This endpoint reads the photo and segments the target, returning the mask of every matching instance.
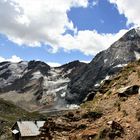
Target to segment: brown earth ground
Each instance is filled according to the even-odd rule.
[[[59,140],[140,140],[140,94],[133,94],[128,97],[119,97],[118,94],[120,89],[129,86],[137,85],[140,86],[140,61],[129,64],[118,74],[110,80],[106,81],[102,86],[100,90],[92,101],[86,102],[81,105],[81,109],[75,110],[68,112],[63,115],[59,116],[51,117],[50,120],[52,124],[52,129],[49,130],[54,139]],[[114,121],[116,126],[111,126]],[[45,124],[48,126],[49,122]]]

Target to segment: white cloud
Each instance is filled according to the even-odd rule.
[[[40,46],[40,43],[50,44],[54,45],[58,43],[57,42],[56,38],[66,31],[66,29],[77,30],[73,28],[73,23],[68,19],[67,14],[71,7],[86,7],[88,4],[88,0],[0,0],[0,17],[2,17],[2,20],[0,20],[0,33],[5,34],[12,41],[19,44],[19,45],[26,44],[32,46]]]
[[[46,62],[49,66],[53,67],[57,67],[61,66],[61,64],[56,62]]]
[[[18,62],[22,61],[23,60],[19,57],[15,55],[11,56],[13,57],[7,59],[0,56],[0,62],[8,61],[17,63]]]
[[[106,49],[113,43],[125,34],[128,30],[120,30],[118,33],[114,34],[99,34],[96,30],[90,31],[91,30],[86,30],[84,31],[79,31],[77,35],[74,36],[74,37],[70,35],[66,35],[60,38],[59,43],[60,43],[59,46],[63,46],[63,47],[66,51],[75,50],[79,50],[85,54],[88,55],[94,55],[101,51]]]
[[[72,22],[68,20],[67,12],[73,7],[88,7],[88,0],[0,0],[0,17],[2,17],[2,20],[0,20],[0,33],[6,35],[8,39],[20,45],[27,44],[25,45],[34,47],[41,46],[42,43],[49,45],[52,47],[53,52],[57,52],[62,47],[65,51],[78,50],[82,52],[87,55],[94,55],[100,51],[105,49],[109,47],[112,43],[121,37],[127,30],[122,30],[115,34],[99,34],[96,30],[90,31],[91,30],[77,31],[74,27]],[[72,36],[70,34],[62,35],[67,29],[74,31],[76,35]]]
[[[134,0],[136,1],[130,0],[109,0],[109,2],[115,4],[117,8],[120,13],[120,14],[124,14],[128,21],[127,22],[128,26],[130,24],[135,24],[135,26],[139,26],[140,24],[140,13],[139,15],[140,11],[140,7],[139,9],[140,5],[140,0]]]

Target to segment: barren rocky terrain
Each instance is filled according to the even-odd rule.
[[[140,69],[140,60],[129,64],[121,70],[122,71],[111,78],[105,81],[101,86],[100,91],[97,92],[93,100],[85,102],[86,103],[81,104],[81,108],[76,110],[67,111],[62,115],[51,117],[49,117],[44,128],[50,126],[50,130],[49,133],[57,140],[114,140],[139,140],[140,138],[140,89],[139,91],[140,85],[139,73]]]

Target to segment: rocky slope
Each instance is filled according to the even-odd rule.
[[[38,119],[39,120],[43,119],[47,120],[41,131],[40,137],[46,137],[50,136],[57,140],[117,140],[140,140],[140,131],[139,133],[140,127],[140,60],[130,63],[126,66],[117,74],[113,76],[109,79],[104,81],[101,85],[99,90],[96,94],[93,100],[81,104],[80,108],[75,110],[64,111],[57,115],[56,114],[50,117],[46,117],[35,113],[29,113],[26,111],[17,107],[9,102],[0,100],[0,113],[1,111],[0,120],[0,139],[5,140],[11,139],[11,134],[9,130],[12,125],[17,119],[21,119],[25,120],[29,119],[34,120]]]
[[[101,85],[100,91],[97,92],[93,100],[81,104],[81,108],[76,110],[72,110],[67,112],[60,116],[55,116],[48,119],[43,128],[43,129],[47,130],[45,136],[47,137],[49,135],[58,140],[63,140],[61,139],[70,140],[109,140],[139,140],[140,138],[140,81],[140,61],[135,61],[137,62],[130,63],[125,67],[117,74],[110,79],[104,81]],[[50,129],[48,131],[48,125]],[[42,137],[42,132],[41,135]],[[44,132],[43,135],[44,137]]]
[[[128,32],[121,38],[113,44],[112,43],[111,47],[106,50],[101,52],[95,56],[91,62],[86,66],[81,69],[77,75],[73,78],[69,84],[68,88],[69,90],[67,96],[67,100],[72,103],[77,102],[77,101],[82,102],[88,93],[93,92],[95,91],[98,85],[99,87],[100,82],[104,79],[106,79],[113,74],[114,74],[120,70],[124,66],[129,62],[131,62],[139,59],[140,57],[140,29],[138,28],[134,29],[133,29]]]

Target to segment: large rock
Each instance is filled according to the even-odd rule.
[[[140,93],[139,92],[139,90],[140,86],[138,85],[132,85],[134,86],[130,86],[122,88],[117,91],[118,92],[118,96],[121,97],[126,97],[136,94]]]

